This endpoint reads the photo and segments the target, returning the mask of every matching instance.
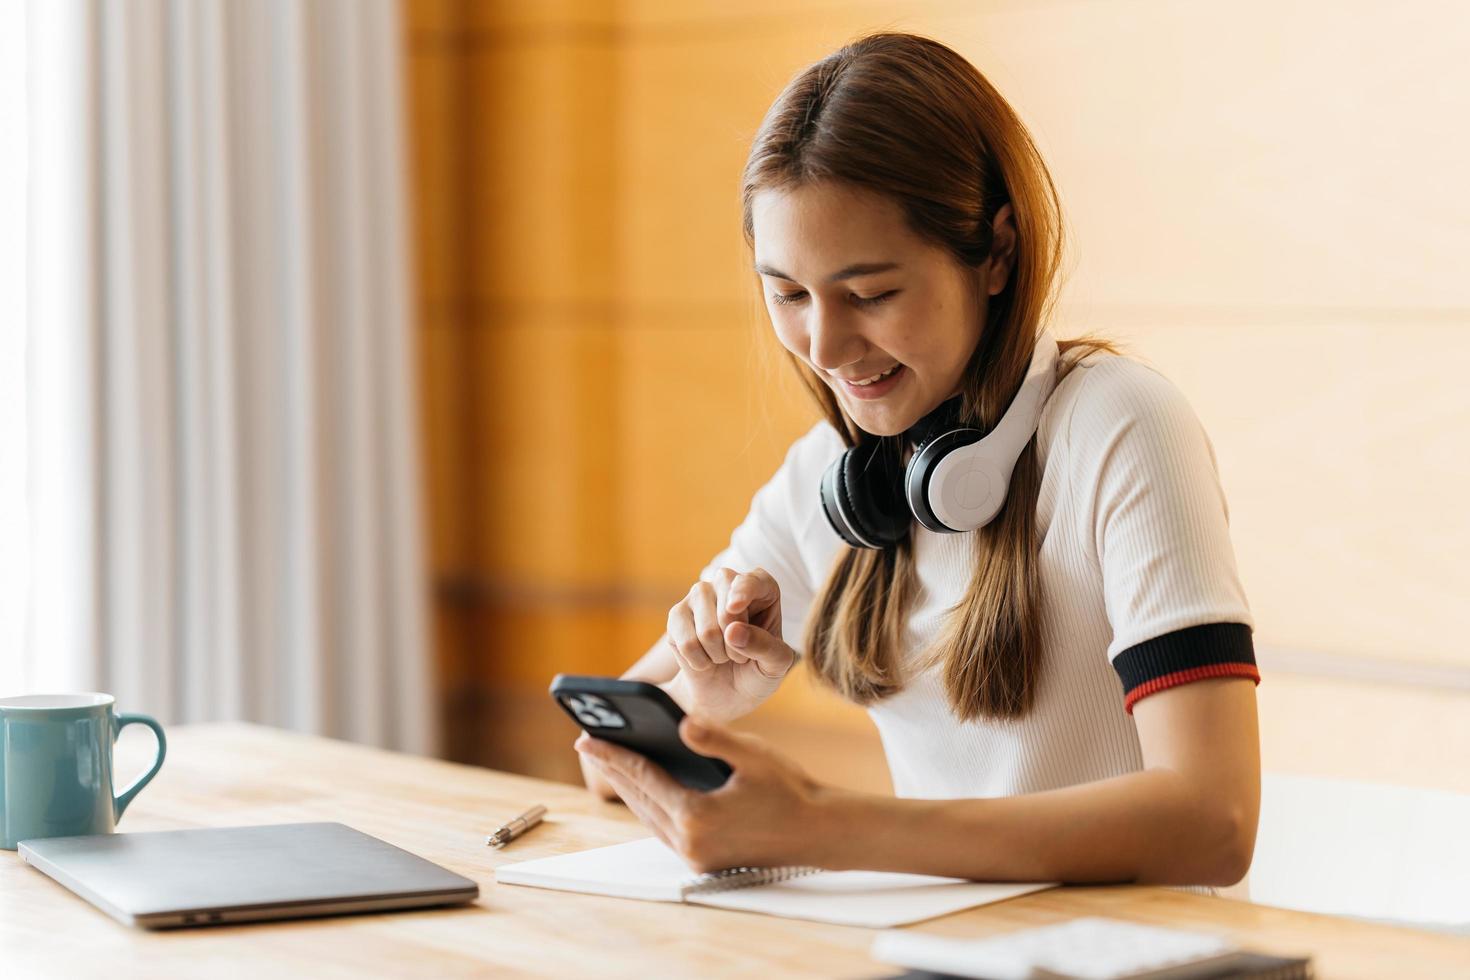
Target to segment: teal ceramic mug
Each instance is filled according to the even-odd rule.
[[[114,698],[107,694],[33,695],[0,699],[0,847],[14,850],[21,839],[111,833],[132,799],[160,770],[167,746],[161,725],[148,715],[113,712]],[[146,725],[156,734],[157,752],[152,766],[116,796],[113,790],[113,746],[122,727],[135,723]]]

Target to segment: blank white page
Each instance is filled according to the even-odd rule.
[[[959,879],[924,875],[861,871],[829,871],[781,882],[719,892],[690,894],[684,899],[689,903],[846,925],[879,928],[899,926],[1053,887],[1053,883],[980,883]]]
[[[794,918],[876,928],[910,923],[1052,887],[1051,883],[976,883],[961,879],[923,875],[859,871],[821,872],[777,883],[686,895],[684,890],[699,876],[655,837],[621,844],[501,866],[495,871],[498,882],[626,898],[687,903]]]
[[[682,900],[684,885],[696,876],[677,855],[656,838],[651,837],[620,844],[551,857],[504,865],[496,869],[496,878],[499,883],[526,885],[600,895],[659,901],[678,902]]]

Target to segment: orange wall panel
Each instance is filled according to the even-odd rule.
[[[484,320],[499,320],[503,303],[521,312],[606,306],[618,296],[611,246],[619,180],[609,150],[615,140],[614,48],[603,40],[573,38],[471,45],[471,109],[464,115],[462,137],[470,148],[473,166],[464,198],[456,202],[474,237],[473,292]]]
[[[426,521],[429,569],[436,578],[455,574],[469,563],[471,535],[466,495],[467,475],[462,421],[471,408],[463,371],[458,368],[464,357],[464,334],[458,326],[443,319],[424,323],[418,330],[418,393],[425,506],[430,519]]]
[[[413,137],[407,156],[412,201],[413,255],[416,288],[422,319],[447,314],[463,288],[462,260],[458,252],[465,229],[460,225],[455,190],[466,152],[455,137],[463,101],[459,89],[463,74],[459,57],[437,45],[410,43],[406,59],[406,86]]]
[[[791,371],[783,364],[766,364],[773,356],[742,308],[700,308],[699,323],[644,321],[626,324],[620,332],[624,383],[617,390],[622,414],[619,524],[625,529],[623,571],[633,582],[678,584],[683,592],[703,565],[728,543],[730,533],[746,514],[753,491],[773,475],[792,439],[811,426],[817,416],[793,381],[783,385],[779,379]],[[771,366],[781,370],[776,385],[754,384]]]
[[[617,520],[619,411],[616,394],[618,333],[606,320],[563,321],[550,316],[475,326],[472,412],[481,498],[474,502],[484,536],[476,555],[476,569],[495,580],[521,582],[535,587],[601,584],[616,581],[620,573]]]

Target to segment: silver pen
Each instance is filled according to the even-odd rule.
[[[487,846],[501,848],[541,822],[546,812],[546,807],[538,804],[497,829],[491,834],[487,836],[485,842]]]

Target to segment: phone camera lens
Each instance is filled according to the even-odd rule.
[[[627,728],[627,721],[609,703],[599,696],[590,694],[581,694],[567,697],[564,702],[572,711],[580,723],[586,727],[599,728]]]

